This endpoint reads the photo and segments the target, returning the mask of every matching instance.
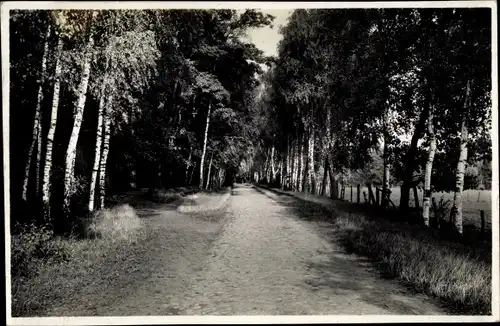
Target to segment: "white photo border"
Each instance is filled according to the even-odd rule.
[[[198,324],[250,324],[273,323],[279,324],[316,323],[403,323],[430,322],[435,323],[450,322],[491,322],[500,320],[499,283],[500,272],[499,249],[499,215],[498,132],[498,100],[497,5],[495,1],[416,1],[392,2],[388,1],[360,2],[242,2],[162,1],[129,1],[125,2],[115,1],[50,2],[32,1],[9,1],[1,3],[1,33],[2,69],[3,141],[4,203],[5,253],[6,283],[6,309],[8,325],[85,325],[90,324],[109,325],[117,325]],[[492,163],[493,170],[492,183],[492,316],[439,316],[373,315],[357,316],[345,315],[291,316],[153,316],[111,317],[52,317],[12,318],[11,313],[10,237],[10,187],[9,178],[10,174],[9,163],[9,78],[9,10],[18,9],[206,9],[245,9],[250,8],[271,10],[305,8],[353,9],[358,8],[451,8],[477,7],[490,8],[492,16],[492,33],[491,37],[492,61],[492,148],[493,152]]]

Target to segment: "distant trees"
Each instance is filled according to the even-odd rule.
[[[402,181],[401,212],[407,211],[410,191],[419,181],[424,181],[424,206],[421,214],[425,224],[429,224],[430,197],[433,189],[455,191],[454,209],[451,217],[458,232],[462,233],[461,200],[467,163],[482,162],[477,156],[472,158],[467,155],[467,149],[480,147],[481,156],[491,152],[491,148],[480,139],[489,139],[491,111],[490,97],[491,87],[491,10],[477,8],[443,9],[341,9],[337,10],[315,9],[296,9],[282,31],[283,36],[275,62],[266,79],[267,88],[260,105],[268,122],[262,122],[260,132],[265,142],[254,162],[254,171],[267,162],[263,154],[276,147],[275,157],[284,157],[287,162],[284,173],[292,179],[293,189],[313,193],[328,185],[334,198],[339,196],[336,184],[349,174],[365,175],[365,181],[377,180],[385,192],[394,178]],[[318,187],[319,171],[323,171],[324,186]],[[377,175],[370,176],[367,168],[377,170]],[[447,181],[442,177],[451,178],[455,173],[455,182]],[[469,66],[473,56],[478,64]]]

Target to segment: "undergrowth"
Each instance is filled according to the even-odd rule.
[[[114,259],[113,257],[122,255],[127,252],[142,234],[142,223],[133,208],[128,205],[120,205],[109,209],[104,209],[89,216],[82,223],[85,227],[84,238],[78,235],[64,236],[55,235],[51,229],[45,226],[39,226],[32,224],[17,227],[18,233],[11,235],[11,276],[12,316],[32,316],[47,309],[54,302],[60,302],[68,292],[77,291],[79,287],[84,286],[83,282],[89,277],[85,275],[103,264],[103,257]],[[93,272],[93,278],[103,276]],[[71,289],[66,288],[72,283]]]

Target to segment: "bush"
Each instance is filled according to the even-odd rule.
[[[172,190],[168,190],[163,189],[156,191],[155,191],[152,198],[155,202],[162,203],[169,203],[178,199],[182,198],[182,193],[179,193]]]
[[[56,262],[65,261],[69,260],[69,253],[63,242],[55,238],[52,230],[44,226],[38,226],[34,224],[30,224],[23,226],[17,226],[19,233],[11,237],[11,271],[14,276],[27,276],[36,272],[38,266],[49,261]]]
[[[86,234],[89,237],[109,238],[113,240],[118,239],[131,239],[142,225],[140,218],[137,215],[134,209],[128,204],[116,206],[110,209],[103,209],[92,215],[87,223]]]

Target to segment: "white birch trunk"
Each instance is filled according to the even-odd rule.
[[[292,172],[292,182],[291,187],[292,185],[292,189],[294,192],[297,188],[298,170],[298,149],[297,142],[298,141],[294,140],[293,148],[292,167],[293,171]]]
[[[94,209],[95,195],[95,191],[97,180],[97,178],[100,166],[101,154],[101,150],[103,141],[102,132],[103,119],[105,103],[105,99],[104,92],[101,93],[101,98],[99,103],[98,116],[97,131],[96,136],[95,155],[92,172],[89,196],[89,200],[88,209],[91,213]]]
[[[208,171],[207,176],[207,181],[205,189],[208,190],[210,185],[211,168],[212,167],[213,157],[213,153],[212,151],[209,163]]]
[[[31,161],[35,144],[37,144],[36,178],[35,186],[36,188],[36,195],[38,195],[40,189],[39,185],[41,152],[42,144],[41,145],[42,125],[41,106],[43,99],[43,87],[46,71],[48,51],[50,32],[50,25],[48,25],[45,36],[44,51],[42,56],[41,69],[41,74],[38,82],[39,84],[36,107],[35,109],[34,126],[31,145],[28,152],[28,156],[25,169],[25,173],[22,196],[23,200],[27,201],[29,174],[31,167]]]
[[[470,81],[468,81],[466,88],[466,92],[464,104],[464,107],[461,124],[460,151],[456,174],[456,182],[454,196],[454,203],[452,211],[453,223],[457,231],[461,234],[463,234],[462,198],[464,179],[467,157],[468,130],[467,125],[468,112],[470,100]]]
[[[314,151],[315,141],[313,128],[310,128],[310,130],[308,142],[308,162],[307,166],[309,182],[310,183],[309,187],[309,191],[313,194],[317,193],[316,192],[316,176],[314,168]]]
[[[271,181],[269,182],[273,183],[276,177],[276,171],[274,161],[274,156],[275,148],[276,147],[272,146],[271,151],[271,157],[270,161],[271,171]]]
[[[297,187],[299,192],[303,190],[303,182],[304,158],[304,145],[302,139],[302,137],[300,137],[299,140],[299,144],[300,148],[299,152],[298,171],[298,180]]]
[[[208,108],[208,110],[206,122],[206,126],[204,136],[203,150],[200,162],[200,177],[199,188],[203,190],[204,180],[204,174],[203,176],[204,168],[204,163],[206,152],[207,143],[208,137],[208,133],[210,120],[211,108],[211,101],[209,101]]]
[[[54,79],[53,97],[50,118],[50,123],[47,136],[46,148],[44,162],[44,167],[42,183],[42,195],[44,218],[46,221],[50,221],[50,198],[51,194],[50,189],[50,180],[52,165],[53,144],[57,122],[58,110],[60,95],[61,59],[63,43],[62,38],[58,38],[58,42],[55,55],[56,59]]]
[[[436,143],[436,138],[434,130],[433,117],[433,103],[431,103],[427,125],[428,129],[428,135],[430,142],[428,156],[426,163],[424,183],[423,204],[423,210],[422,214],[424,225],[429,226],[430,217],[431,195],[431,180],[433,164],[437,144]]]
[[[106,172],[107,160],[109,152],[109,148],[111,132],[111,117],[113,101],[113,97],[111,94],[108,98],[108,101],[103,119],[104,134],[103,145],[99,166],[99,196],[100,194],[99,208],[105,208],[106,184]]]
[[[71,135],[66,154],[64,184],[64,210],[67,214],[70,209],[70,202],[72,194],[71,191],[73,184],[74,174],[74,170],[78,140],[83,117],[89,80],[90,76],[91,65],[94,41],[92,33],[91,33],[87,44],[82,71],[82,76],[78,90],[77,96],[78,96],[74,112],[74,121]]]

